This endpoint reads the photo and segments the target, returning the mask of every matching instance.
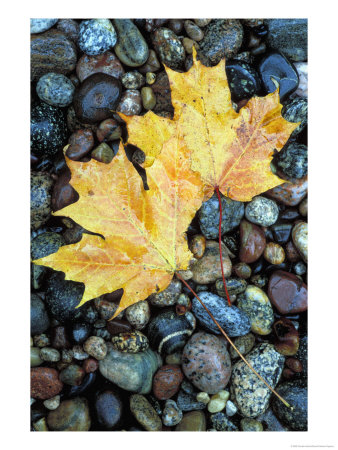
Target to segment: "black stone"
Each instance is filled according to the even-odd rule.
[[[77,322],[72,327],[71,333],[71,337],[74,343],[77,344],[81,344],[90,336],[92,329],[91,325],[87,323]]]
[[[307,99],[298,96],[293,99],[291,99],[285,103],[282,109],[281,114],[287,121],[291,122],[296,123],[300,122],[299,126],[292,132],[291,136],[294,137],[300,134],[304,129],[307,124],[307,120],[308,104]]]
[[[277,397],[273,397],[272,407],[277,417],[287,426],[294,431],[307,431],[307,417],[308,413],[307,396],[307,390],[302,380],[297,380],[281,384],[276,390],[293,408],[286,407]]]
[[[107,390],[98,394],[95,403],[95,411],[97,418],[99,424],[105,429],[110,430],[117,426],[121,419],[123,407],[122,402],[118,394],[111,390]]]
[[[31,294],[31,335],[35,335],[40,334],[47,330],[50,324],[48,314],[45,307],[44,303],[39,296],[35,294]]]
[[[290,208],[285,210],[280,213],[279,218],[281,220],[293,221],[298,219],[300,218],[300,214],[298,210]]]
[[[293,226],[292,224],[284,223],[282,224],[275,224],[271,227],[274,239],[278,244],[283,244],[287,243],[291,235],[291,231]]]
[[[39,156],[45,158],[54,157],[57,152],[63,148],[67,141],[68,134],[65,116],[63,110],[59,108],[51,106],[45,103],[41,102],[34,105],[31,110],[31,148],[35,156]]]
[[[307,61],[307,19],[264,19],[264,24],[268,26],[269,31],[267,41],[268,45],[272,48],[282,52],[293,61]]]
[[[231,60],[226,63],[226,72],[229,85],[233,101],[237,101],[246,98],[246,99],[250,98],[259,92],[261,85],[260,79],[258,74],[254,68],[249,64],[243,61]]]
[[[259,25],[255,27],[251,27],[250,29],[256,36],[261,37],[261,38],[266,36],[268,33],[268,29],[267,25],[263,23],[264,24]]]
[[[270,93],[276,91],[276,86],[271,78],[274,78],[279,84],[279,93],[281,101],[297,89],[299,82],[298,74],[292,63],[283,55],[277,52],[271,52],[262,58],[258,66],[258,72],[262,80],[263,87],[266,93]]]
[[[286,175],[291,178],[300,179],[307,175],[308,169],[308,163],[307,154],[308,156],[307,146],[300,144],[296,142],[291,142],[282,149],[277,155],[274,160],[277,167],[279,169]]]

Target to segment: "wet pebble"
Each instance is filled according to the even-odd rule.
[[[59,31],[63,32],[67,37],[75,43],[77,43],[79,34],[79,23],[76,21],[72,19],[59,19],[56,27]]]
[[[298,179],[302,178],[306,176],[308,172],[308,166],[307,157],[308,153],[307,146],[300,144],[296,142],[292,142],[282,148],[278,154],[274,161],[276,165],[283,173],[289,177]]]
[[[141,301],[137,303],[128,307],[125,311],[125,316],[127,320],[131,326],[138,330],[142,330],[147,324],[150,318],[150,310],[149,305],[147,301]]]
[[[135,353],[141,352],[145,350],[149,347],[149,343],[148,338],[144,334],[137,330],[132,332],[126,332],[113,336],[111,341],[113,345],[114,349],[122,352]]]
[[[214,414],[211,414],[210,419],[211,423],[213,427],[216,431],[238,431],[238,429],[236,425],[231,421],[228,418],[225,414],[221,412],[218,412]]]
[[[61,358],[60,352],[56,349],[49,347],[45,347],[40,350],[40,357],[43,361],[48,362],[58,362]]]
[[[77,322],[73,324],[72,323],[71,333],[71,337],[74,343],[77,344],[81,344],[86,341],[87,338],[89,337],[92,330],[92,326],[90,324],[83,322]]]
[[[283,271],[279,270],[274,272],[269,279],[268,292],[269,299],[281,314],[291,314],[305,311],[307,308],[307,287],[296,275]]]
[[[135,353],[126,353],[120,352],[112,348],[110,343],[105,359],[101,360],[99,364],[99,369],[102,375],[110,381],[116,384],[123,389],[133,392],[145,393],[149,393],[151,389],[153,375],[162,363],[160,356],[149,348],[143,352]]]
[[[180,423],[176,426],[175,431],[206,431],[206,419],[205,414],[201,411],[192,411],[185,414],[184,414],[182,419]]]
[[[294,271],[296,275],[300,275],[300,276],[304,275],[307,271],[307,267],[301,260],[294,265]]]
[[[61,399],[60,395],[56,395],[56,396],[51,398],[44,401],[43,404],[48,410],[54,410],[58,408],[60,404],[60,399]]]
[[[98,55],[103,53],[115,45],[117,41],[117,37],[116,32],[110,20],[108,19],[91,19],[89,20],[83,20],[80,24],[79,31],[78,46],[85,54],[90,55]]]
[[[46,31],[56,24],[58,21],[58,19],[42,19],[44,18],[36,19],[32,19],[31,17],[30,22],[30,32],[31,34],[40,33]]]
[[[76,67],[76,73],[81,83],[90,76],[96,73],[104,73],[115,78],[119,79],[123,78],[125,72],[123,67],[121,63],[117,57],[112,52],[108,51],[104,53],[99,55],[91,55],[91,56],[84,54],[78,61]]]
[[[245,208],[245,215],[246,219],[252,223],[262,226],[267,227],[273,225],[277,221],[279,212],[277,204],[274,201],[261,196],[256,196],[253,200],[248,203]]]
[[[230,358],[225,343],[215,336],[204,332],[198,332],[192,336],[184,348],[182,358],[182,369],[187,378],[199,389],[210,394],[217,393],[226,386],[230,378],[231,370],[231,363]]]
[[[178,279],[173,279],[167,288],[161,292],[156,294],[151,294],[148,298],[150,304],[155,306],[162,307],[173,305],[176,303],[178,298],[182,291],[182,284]]]
[[[267,409],[272,392],[267,387],[251,370],[242,360],[233,365],[232,376],[231,391],[232,395],[241,415],[245,417],[252,418],[256,417]],[[275,351],[273,345],[266,343],[260,344],[245,357],[252,366],[267,382],[273,388],[276,386],[281,376],[285,358],[282,355]]]
[[[175,401],[171,400],[166,400],[162,416],[162,421],[165,426],[171,427],[176,425],[181,421],[183,417],[183,413],[178,407]]]
[[[91,424],[91,420],[87,401],[85,398],[78,397],[61,402],[59,407],[55,411],[50,411],[47,417],[47,423],[50,430],[57,431],[89,431]]]
[[[105,341],[100,337],[96,336],[92,336],[87,339],[83,345],[83,347],[85,351],[89,355],[94,357],[98,360],[103,360],[105,357],[107,353],[107,347]]]
[[[123,85],[126,89],[140,89],[145,83],[145,79],[143,75],[139,72],[135,70],[135,71],[128,72],[123,75],[121,81]]]
[[[239,263],[238,263],[233,266],[233,270],[234,274],[238,276],[241,279],[247,280],[246,279],[250,278],[252,271],[251,267],[247,264],[243,262]]]
[[[153,392],[156,398],[160,400],[166,400],[174,396],[178,392],[180,385],[183,380],[183,373],[178,365],[164,365],[157,371],[153,379]]]
[[[49,174],[40,172],[31,172],[31,189],[30,208],[31,228],[35,230],[45,223],[50,217],[51,213],[51,192],[53,181]]]
[[[242,294],[238,297],[237,304],[240,309],[244,311],[249,318],[251,323],[251,330],[255,333],[261,335],[266,335],[271,333],[274,316],[272,307],[268,297],[261,289],[253,285],[249,285],[244,294]]]
[[[273,242],[269,242],[266,246],[264,252],[264,258],[270,263],[276,265],[282,264],[285,258],[285,253],[283,248],[279,245]]]
[[[245,280],[240,278],[228,278],[226,281],[226,285],[229,295],[236,295],[241,293],[245,291],[247,284]],[[218,279],[220,280],[216,280],[215,286],[216,288],[217,294],[221,297],[227,298],[226,297],[226,295],[224,287],[223,279]]]
[[[218,238],[219,232],[219,203],[216,193],[210,199],[203,203],[197,214],[202,233],[207,239],[214,239]],[[235,201],[221,194],[222,212],[222,220],[221,231],[222,235],[231,231],[239,225],[244,215],[244,206],[243,202]]]
[[[245,220],[242,220],[240,226],[240,248],[239,257],[241,261],[247,263],[251,263],[257,261],[264,251],[266,244],[266,239],[264,233],[260,227],[249,222]]]
[[[242,431],[247,431],[252,432],[259,431],[263,431],[263,426],[261,422],[257,420],[248,418],[245,418],[240,421],[240,426]]]
[[[209,292],[200,292],[199,297],[212,314],[216,320],[228,335],[232,337],[244,335],[248,333],[251,327],[250,320],[246,313],[241,309],[240,309],[235,306],[229,306],[226,299],[223,298]],[[208,330],[216,334],[222,334],[218,328],[197,299],[193,298],[192,301],[192,311],[198,320],[200,324]]]
[[[188,36],[193,40],[198,42],[203,39],[204,35],[203,31],[201,30],[197,24],[190,20],[185,20],[184,23],[184,27]]]
[[[216,413],[222,411],[225,407],[230,395],[228,391],[224,390],[220,390],[217,394],[212,395],[210,400],[207,405],[207,408],[210,413]]]
[[[306,98],[308,97],[308,64],[304,62],[298,62],[293,65],[297,68],[296,69],[299,77],[299,84],[297,90],[295,91],[295,95],[297,95],[301,97]]]
[[[297,128],[292,132],[291,137],[294,137],[301,133],[307,125],[308,107],[308,103],[306,98],[297,97],[290,99],[284,103],[281,114],[287,121],[295,123],[301,122],[300,123]]]
[[[177,399],[177,403],[179,407],[182,411],[189,411],[200,410],[205,409],[206,405],[206,403],[196,399],[196,393],[193,391],[192,393],[186,392],[185,391],[181,389],[178,394]]]
[[[307,61],[307,19],[265,19],[264,22],[268,27],[268,35],[267,42],[271,48],[276,49],[280,51],[293,61]]]
[[[41,298],[37,294],[31,293],[31,304],[30,308],[31,320],[30,318],[31,335],[36,335],[42,333],[48,329],[50,325],[49,317],[45,307],[45,305]]]
[[[242,355],[245,355],[251,351],[255,343],[255,338],[254,334],[250,333],[247,334],[242,336],[237,337],[232,340],[235,345],[238,349]],[[235,349],[231,346],[229,348],[229,352],[232,359],[235,359],[239,357],[239,355]]]
[[[295,246],[305,262],[307,262],[308,256],[308,224],[305,222],[299,222],[293,227],[292,232],[292,239]]]
[[[129,89],[124,91],[122,95],[119,103],[116,110],[128,116],[139,115],[142,109],[142,100],[141,95],[139,91],[134,89]]]
[[[51,398],[60,393],[63,387],[63,383],[59,379],[59,375],[58,371],[52,368],[44,367],[35,367],[31,369],[31,379],[30,383],[31,389],[31,397],[38,399],[45,400]]]
[[[156,103],[156,98],[154,93],[151,87],[143,87],[141,90],[141,96],[142,100],[143,108],[147,110],[151,110],[155,107]]]
[[[40,357],[40,348],[36,347],[31,347],[30,350],[30,365],[31,367],[35,367],[40,366],[43,362],[43,361]]]
[[[308,184],[307,177],[303,177],[305,178],[300,179],[295,182],[291,182],[284,183],[271,189],[266,191],[266,195],[283,204],[289,206],[295,206],[299,204],[307,194]]]
[[[143,395],[135,394],[130,397],[130,409],[132,413],[138,422],[142,425],[145,430],[150,431],[160,431],[162,428],[162,424],[161,420],[156,412],[147,399]]]
[[[156,72],[160,69],[161,65],[159,61],[158,60],[156,53],[153,49],[150,49],[148,58],[145,64],[143,65],[138,69],[140,73],[145,74],[149,72]]]
[[[73,357],[79,361],[82,361],[88,358],[89,356],[84,350],[82,346],[80,345],[76,345],[72,347],[72,349]]]
[[[137,27],[130,19],[114,19],[113,22],[118,35],[118,40],[114,50],[117,56],[122,63],[130,67],[138,67],[143,65],[147,61],[149,54],[148,45]]]
[[[83,368],[76,364],[70,364],[60,372],[59,379],[64,383],[71,386],[80,386],[85,375],[85,372]]]
[[[182,65],[184,61],[185,57],[185,51],[183,46],[181,42],[178,38],[173,31],[167,28],[158,28],[154,33],[152,39],[153,45],[156,52],[159,56],[162,62],[163,63],[172,69],[179,69]]]
[[[79,160],[83,157],[90,152],[94,145],[94,139],[92,131],[89,129],[81,129],[74,132],[70,137],[68,142],[69,146],[66,151],[67,157],[75,161]]]
[[[308,413],[307,396],[307,390],[304,384],[301,380],[295,380],[297,381],[283,383],[277,388],[277,392],[290,404],[292,405],[292,409],[287,407],[277,399],[273,399],[272,406],[275,413],[280,420],[293,431],[307,431],[308,427],[307,420]]]
[[[122,417],[123,408],[123,404],[121,400],[119,395],[115,392],[110,389],[99,393],[98,394],[95,401],[95,411],[97,419],[99,423],[104,429],[109,430],[114,429],[119,423]]]
[[[72,82],[65,76],[61,74],[51,72],[44,75],[40,78],[37,84],[36,89],[38,95],[40,99],[51,106],[62,107],[69,106],[72,102],[75,88]]]
[[[220,257],[219,246],[218,242],[213,241],[209,240],[211,241],[206,241],[206,246],[205,251],[202,257],[192,264],[190,268],[193,274],[192,278],[195,283],[202,284],[206,284],[215,282],[218,279],[222,277],[222,270],[220,261]],[[232,265],[226,248],[222,242],[222,256],[224,275],[226,277],[230,276],[231,272]]]
[[[252,97],[260,91],[261,83],[258,74],[253,66],[243,61],[233,60],[226,62],[226,72],[227,78],[232,96],[232,98],[236,101],[243,99],[248,99]]]

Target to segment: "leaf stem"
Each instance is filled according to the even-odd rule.
[[[227,299],[229,306],[231,306],[232,305],[230,299],[226,284],[223,265],[222,254],[221,228],[222,222],[222,207],[220,194],[218,185],[217,187],[216,185],[215,191],[218,197],[219,205],[219,246],[220,258],[221,268],[223,283]]]
[[[212,314],[199,297],[184,279],[176,272],[175,273],[176,277],[179,278],[198,300],[216,325],[232,347],[233,347],[240,357],[245,363],[255,374],[277,397],[287,407],[292,409],[291,405],[278,394],[257,372],[252,366],[244,357],[235,345],[222,328]]]

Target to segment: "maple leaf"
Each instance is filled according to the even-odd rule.
[[[281,115],[281,107],[278,90],[264,97],[253,97],[238,113],[232,108],[231,95],[226,76],[224,59],[215,67],[206,67],[196,60],[196,50],[193,54],[193,64],[188,72],[180,73],[164,66],[170,82],[172,102],[175,111],[173,120],[157,116],[151,110],[142,116],[127,116],[120,113],[120,117],[126,122],[128,131],[128,143],[135,145],[144,151],[146,156],[144,167],[151,166],[167,141],[175,136],[182,136],[182,143],[191,153],[191,169],[201,174],[202,180],[206,185],[205,200],[211,197],[217,186],[224,196],[241,201],[249,201],[255,196],[285,182],[271,172],[270,164],[274,150],[280,151],[298,124],[286,121]]]
[[[68,216],[89,231],[103,235],[105,239],[95,235],[83,234],[82,240],[78,243],[61,247],[58,252],[34,261],[35,264],[48,266],[56,270],[65,272],[67,279],[85,283],[85,291],[79,306],[91,299],[120,288],[124,290],[119,306],[114,317],[127,307],[146,298],[155,291],[163,291],[169,284],[176,270],[186,270],[192,255],[188,248],[185,232],[202,203],[204,195],[203,184],[199,175],[190,170],[188,157],[184,157],[185,151],[184,143],[176,136],[166,142],[161,153],[147,173],[149,190],[144,190],[141,178],[127,158],[121,143],[117,154],[110,164],[103,164],[93,159],[85,163],[70,160],[66,156],[66,161],[71,173],[70,183],[79,194],[78,201],[53,214],[59,216]]]

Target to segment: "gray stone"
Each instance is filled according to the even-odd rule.
[[[272,404],[273,409],[278,418],[293,431],[307,431],[308,427],[307,418],[308,413],[307,394],[307,390],[302,380],[297,380],[290,382],[286,382],[282,384],[277,388],[277,392],[293,407],[291,408],[286,407],[278,398],[274,398]]]
[[[268,407],[270,398],[272,393],[268,388],[246,364],[241,360],[233,366],[231,385],[230,391],[234,402],[238,408],[241,415],[250,418],[255,418],[264,412]],[[275,388],[281,376],[285,359],[283,355],[275,351],[274,346],[268,343],[262,343],[246,356],[247,360],[252,366],[265,380],[272,388]]]
[[[266,411],[257,417],[257,419],[263,423],[265,427],[265,431],[288,431],[288,429],[281,424],[273,412],[271,407],[269,407]]]
[[[201,292],[199,296],[205,305],[210,311],[214,317],[227,334],[232,337],[245,335],[251,330],[251,323],[249,318],[245,312],[233,305],[230,307],[225,299],[209,292]],[[216,334],[221,334],[220,331],[197,299],[193,298],[192,301],[192,311],[201,325],[210,331]]]
[[[290,178],[295,178],[300,179],[307,175],[308,171],[308,162],[307,158],[308,152],[307,146],[296,142],[292,142],[287,145],[279,152],[274,161],[279,169]]]
[[[183,413],[180,409],[177,404],[174,400],[168,399],[170,400],[166,400],[165,405],[162,416],[162,421],[164,425],[169,427],[174,426],[181,422],[181,421],[183,417]]]
[[[107,344],[108,350],[106,357],[99,362],[99,369],[102,375],[110,381],[116,384],[123,389],[133,392],[137,392],[143,394],[149,393],[151,390],[153,376],[157,369],[162,365],[162,361],[159,355],[149,348],[143,352],[137,353],[123,353],[112,348],[112,345]]]
[[[238,431],[238,429],[236,425],[230,421],[226,415],[227,414],[225,414],[221,412],[217,412],[219,413],[211,414],[210,419],[213,426],[217,431]]]
[[[38,295],[32,293],[31,296],[31,335],[35,335],[40,334],[47,330],[50,324],[48,314],[45,307],[44,303]]]
[[[31,34],[40,33],[45,31],[49,29],[57,23],[58,19],[30,19],[30,32]]]
[[[206,404],[202,402],[197,401],[196,398],[196,393],[188,393],[181,389],[178,394],[177,400],[177,404],[179,408],[183,411],[186,411],[201,410],[206,408]]]
[[[286,120],[290,122],[296,123],[300,122],[297,128],[292,132],[291,137],[294,137],[301,133],[307,124],[308,118],[307,120],[308,112],[308,103],[306,98],[302,98],[297,96],[298,97],[293,98],[284,103],[281,113]]]
[[[182,290],[182,284],[179,280],[173,279],[167,288],[161,292],[156,294],[151,294],[148,299],[152,305],[162,307],[173,305],[175,304]]]
[[[185,50],[180,40],[173,31],[167,28],[158,28],[153,35],[153,42],[154,48],[157,53],[164,64],[173,69],[179,69],[182,65],[185,59]]]
[[[250,333],[247,334],[242,336],[237,337],[232,340],[234,344],[238,349],[242,355],[245,355],[251,351],[255,343],[255,338],[254,334]],[[239,358],[239,354],[236,351],[232,346],[230,346],[229,351],[231,358],[234,359]]]
[[[113,22],[118,35],[118,41],[114,49],[115,53],[123,64],[132,67],[138,67],[142,65],[147,61],[149,54],[148,46],[145,40],[135,24],[130,19],[114,19]]]
[[[39,80],[36,87],[36,91],[40,99],[50,105],[60,107],[65,107],[71,104],[72,102],[75,90],[75,87],[71,81],[64,75],[56,73],[51,72],[42,76]]]
[[[209,200],[203,203],[198,213],[198,217],[201,230],[204,236],[208,239],[217,239],[219,235],[218,227],[219,229],[219,204],[217,195],[215,193]],[[239,224],[244,215],[244,205],[242,202],[231,200],[230,198],[226,197],[221,194],[222,212],[222,222],[221,229],[222,235],[236,228]]]
[[[79,35],[78,44],[81,50],[88,55],[97,55],[103,53],[115,45],[117,40],[117,36],[114,28],[112,24],[109,19],[92,19],[88,20],[85,20],[81,22],[79,30]]]
[[[246,205],[245,212],[246,219],[252,223],[262,226],[267,227],[273,225],[277,221],[279,212],[277,204],[272,200],[266,198],[262,196],[255,196],[253,200]]]
[[[276,49],[282,52],[293,61],[307,61],[307,19],[267,19],[263,22],[268,26],[269,31],[268,33],[267,42],[271,48]]]

